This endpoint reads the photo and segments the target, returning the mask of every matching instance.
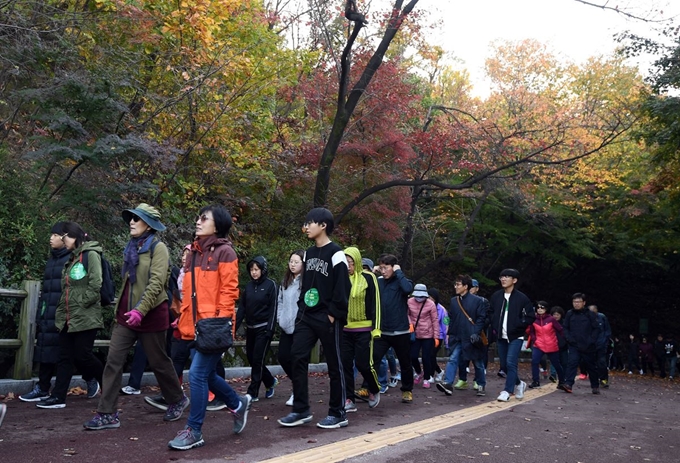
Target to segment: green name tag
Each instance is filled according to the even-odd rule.
[[[309,307],[313,307],[317,305],[319,302],[319,294],[317,289],[315,288],[311,288],[306,292],[304,296],[304,300],[305,304]]]
[[[77,262],[71,269],[69,274],[71,279],[78,280],[83,279],[87,274],[87,273],[84,266],[79,262]]]

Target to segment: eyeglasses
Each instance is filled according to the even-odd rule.
[[[134,214],[132,214],[131,219],[131,221],[135,222],[135,223],[140,221],[141,219],[138,215]]]
[[[464,285],[460,282],[455,282],[457,283],[454,283],[455,288],[456,287],[462,286]]]
[[[541,305],[539,305],[538,304],[537,309],[541,309],[546,310],[546,307]]]
[[[214,220],[213,218],[209,217],[205,214],[203,214],[201,215],[196,217],[196,221],[200,221],[202,223],[208,220]]]
[[[292,265],[302,264],[302,261],[300,261],[291,260],[290,259],[289,264]]]

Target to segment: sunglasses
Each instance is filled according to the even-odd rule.
[[[135,214],[132,214],[131,219],[135,223],[140,221],[141,219],[140,217]]]
[[[196,217],[196,221],[200,221],[201,223],[205,222],[209,220],[214,220],[214,219],[209,217],[205,214],[203,214]]]

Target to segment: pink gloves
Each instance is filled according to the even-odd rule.
[[[128,317],[127,320],[127,324],[131,327],[138,327],[141,325],[143,316],[138,310],[134,309],[130,311],[124,314],[124,315]]]

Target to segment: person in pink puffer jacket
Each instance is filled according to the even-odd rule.
[[[533,388],[540,387],[539,376],[539,364],[543,355],[546,354],[557,373],[558,379],[558,389],[561,389],[565,380],[563,367],[560,362],[559,357],[559,350],[558,335],[563,336],[563,328],[557,320],[547,313],[547,302],[543,301],[538,301],[536,311],[536,319],[526,330],[530,337],[530,342],[532,350],[532,382],[528,387]]]
[[[422,380],[424,388],[429,388],[434,381],[432,377],[433,373],[433,366],[430,360],[433,352],[439,345],[439,320],[437,308],[433,300],[429,298],[427,287],[423,284],[416,284],[412,296],[408,300],[409,311],[408,316],[412,334],[411,351],[411,361],[416,374],[414,378],[414,384],[419,384]],[[419,357],[422,348],[423,367],[422,371]]]

